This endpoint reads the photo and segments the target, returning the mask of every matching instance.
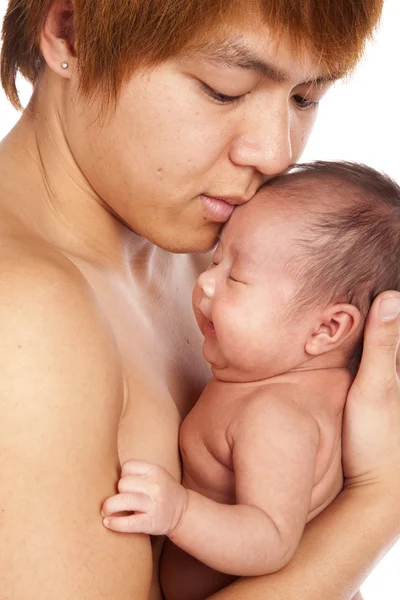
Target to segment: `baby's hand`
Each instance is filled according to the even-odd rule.
[[[107,499],[102,506],[103,523],[107,528],[120,532],[133,532],[157,535],[169,535],[177,525],[187,505],[187,490],[177,482],[167,470],[160,466],[142,461],[136,460],[129,460],[123,465],[118,486],[119,494]],[[135,514],[116,516],[121,512],[131,512]]]

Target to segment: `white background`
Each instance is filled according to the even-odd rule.
[[[387,172],[400,182],[400,159],[398,145],[400,138],[400,123],[398,103],[400,98],[400,0],[386,0],[382,23],[373,45],[368,49],[364,60],[350,80],[344,83],[338,83],[322,102],[317,124],[303,158],[307,160],[316,159],[344,159],[360,161]],[[400,600],[400,542],[386,557],[370,576],[363,588],[364,600]],[[17,121],[18,115],[7,102],[4,96],[0,91],[0,140]],[[29,98],[30,90],[26,82],[21,81],[19,86],[24,103]],[[0,20],[2,20],[7,4],[6,0],[0,0]]]

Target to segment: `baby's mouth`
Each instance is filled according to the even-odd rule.
[[[203,335],[206,337],[215,337],[215,328],[213,322],[207,319],[207,320],[204,327]]]

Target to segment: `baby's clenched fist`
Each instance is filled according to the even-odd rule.
[[[129,460],[123,464],[120,479],[118,483],[118,494],[107,499],[104,503],[102,508],[103,522],[106,527],[118,532],[141,533],[156,535],[170,535],[176,527],[187,506],[187,490],[175,480],[171,474],[161,466],[137,460]]]

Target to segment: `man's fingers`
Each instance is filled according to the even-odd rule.
[[[152,533],[151,528],[151,519],[145,514],[136,514],[134,515],[115,517],[106,517],[103,521],[105,527],[114,531],[125,533]]]
[[[107,499],[104,503],[102,509],[102,515],[105,517],[122,512],[146,512],[152,507],[152,500],[144,493],[134,493],[118,494]]]
[[[369,381],[380,385],[384,382],[389,382],[391,379],[396,380],[396,365],[398,350],[400,342],[400,294],[397,292],[385,292],[376,298],[370,309],[365,328],[363,354],[358,377],[362,378],[364,374],[368,377]]]

